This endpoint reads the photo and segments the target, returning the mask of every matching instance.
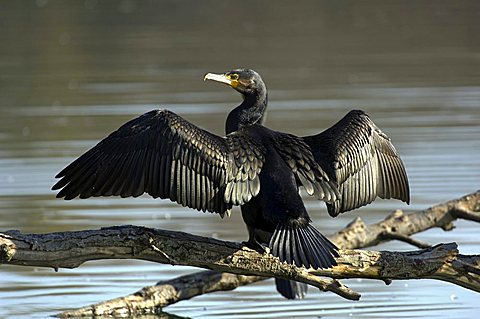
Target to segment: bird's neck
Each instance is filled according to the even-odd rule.
[[[227,117],[225,129],[227,134],[231,133],[238,130],[243,127],[256,124],[263,124],[266,110],[267,106],[268,98],[266,90],[261,91],[245,96],[243,102],[229,113],[228,117]]]

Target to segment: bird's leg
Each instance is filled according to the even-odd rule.
[[[250,239],[247,241],[242,242],[242,243],[244,246],[254,250],[261,254],[263,254],[267,252],[266,247],[254,239]]]
[[[255,230],[253,227],[247,226],[249,237],[248,241],[246,241],[242,242],[243,245],[260,253],[261,254],[263,254],[267,252],[266,246],[261,243],[256,239]]]

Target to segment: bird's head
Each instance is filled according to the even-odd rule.
[[[255,71],[250,69],[243,69],[243,68],[230,71],[223,74],[219,74],[209,73],[205,75],[204,80],[211,80],[226,84],[233,88],[240,93],[245,96],[253,95],[257,95],[262,93],[266,90],[265,85],[262,79],[259,74]]]
[[[265,113],[267,106],[267,89],[262,79],[258,73],[250,69],[244,69],[242,68],[229,71],[223,74],[217,74],[209,73],[205,75],[204,80],[211,80],[226,84],[242,94],[243,98],[243,102],[229,113],[226,123],[226,134],[236,131],[242,127],[257,124],[263,124],[265,117]]]

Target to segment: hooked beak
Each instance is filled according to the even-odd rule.
[[[222,83],[226,84],[234,88],[237,87],[238,83],[238,80],[234,80],[230,79],[227,75],[223,74],[217,74],[209,73],[205,75],[204,80],[204,81],[211,80]]]

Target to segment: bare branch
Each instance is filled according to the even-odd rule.
[[[311,271],[281,262],[275,257],[266,253],[262,254],[238,244],[189,234],[134,226],[122,226],[93,230],[45,234],[22,234],[18,232],[8,232],[0,235],[0,245],[2,249],[2,263],[58,268],[75,268],[87,260],[102,259],[138,259],[170,264],[189,265],[244,275],[271,276],[294,280],[313,285],[324,291],[330,291],[348,299],[357,300],[360,296],[348,288],[329,279],[322,279],[315,275],[320,275],[338,279],[358,277],[384,280],[391,279],[430,278],[452,282],[476,291],[480,291],[477,275],[480,257],[459,255],[455,244],[441,245],[428,249],[412,252],[381,252],[354,250],[341,250],[338,265],[330,269]],[[469,281],[461,281],[462,276],[469,277]]]
[[[133,258],[171,264],[189,265],[233,273],[238,275],[215,274],[211,271],[187,276],[164,282],[154,287],[148,287],[133,295],[83,309],[98,314],[109,314],[109,309],[122,312],[137,309],[150,310],[207,292],[230,289],[272,276],[299,281],[316,286],[322,290],[331,291],[351,300],[360,296],[334,279],[321,279],[318,274],[336,278],[349,278],[356,277],[378,279],[387,282],[393,279],[428,278],[447,281],[479,292],[480,257],[459,255],[455,244],[440,245],[425,250],[403,253],[346,250],[350,248],[370,246],[389,239],[384,236],[401,238],[434,227],[440,227],[446,230],[452,229],[454,219],[461,218],[476,221],[480,215],[480,192],[478,192],[421,211],[405,215],[400,211],[394,212],[383,221],[367,226],[358,218],[331,238],[342,250],[338,265],[332,269],[310,272],[304,269],[278,262],[277,258],[267,254],[261,255],[236,243],[223,241],[182,233],[131,226],[113,227],[96,230],[47,234],[23,234],[15,230],[0,234],[0,262],[21,265],[47,266],[56,269],[63,267],[74,268],[88,260],[103,259]],[[201,281],[202,276],[217,276],[210,287],[204,290],[205,279]],[[154,300],[148,300],[155,294]],[[158,295],[163,295],[163,300]]]
[[[462,203],[458,203],[451,211],[451,212],[456,218],[468,220],[476,222],[480,222],[480,214],[477,206],[477,210],[475,211],[472,210]]]
[[[393,279],[422,279],[426,278],[447,281],[475,291],[480,292],[480,256],[464,256],[459,254],[455,243],[443,244],[423,250],[408,252],[385,252],[353,250],[341,250],[338,265],[330,269],[308,271],[310,275],[328,276],[339,279],[348,278],[364,278],[381,280],[387,282]],[[244,276],[208,271],[196,273],[193,282],[191,274],[172,280],[159,283],[155,286],[146,287],[130,296],[118,298],[69,312],[62,313],[61,317],[73,317],[97,315],[118,316],[128,308],[129,313],[140,314],[153,313],[164,306],[205,293],[221,290],[232,290],[240,285],[249,284],[266,278],[253,276]],[[331,285],[343,285],[332,278]],[[253,251],[253,255],[259,254]]]
[[[431,247],[431,245],[425,242],[412,238],[412,237],[396,233],[385,232],[385,233],[380,234],[381,239],[388,240],[395,240],[402,241],[411,245],[415,246],[419,248],[427,248]]]
[[[399,210],[395,211],[384,220],[367,226],[360,218],[356,218],[353,222],[330,238],[338,247],[348,248],[371,247],[386,240],[381,236],[385,233],[398,234],[407,236],[427,230],[431,228],[439,227],[445,230],[449,230],[453,229],[453,222],[466,216],[466,219],[479,222],[480,216],[480,190],[460,198],[436,205],[424,210],[406,214]]]
[[[338,246],[345,248],[358,248],[372,246],[380,242],[390,240],[383,235],[389,230],[390,237],[401,236],[407,237],[412,234],[424,231],[433,227],[440,227],[445,230],[449,230],[453,228],[453,220],[464,217],[468,220],[479,221],[474,218],[480,216],[480,191],[464,196],[464,197],[446,202],[432,207],[428,209],[405,215],[400,210],[393,213],[384,220],[378,223],[367,225],[358,217],[344,229],[329,238]],[[465,263],[455,261],[452,263],[453,267],[463,267],[463,273],[469,272],[474,273],[478,271],[478,259],[474,258],[471,260],[466,256],[464,256]],[[177,287],[174,293],[168,294],[169,290],[162,290],[162,286],[152,286],[160,293],[167,294],[171,300],[170,305],[176,302],[175,296],[179,293],[184,294],[189,291],[188,286],[183,289]],[[185,276],[185,280],[189,282],[202,282],[202,273],[196,273]],[[252,277],[252,282],[239,280],[233,281],[239,286],[265,279],[264,277]],[[122,308],[121,304],[114,299],[111,304],[112,309],[118,308]],[[458,280],[471,279],[468,274],[463,277],[453,277]],[[132,309],[129,304],[123,304],[123,309]],[[381,278],[387,284],[392,281],[388,278]],[[166,284],[173,284],[176,279],[163,283]],[[105,307],[110,304],[108,301],[101,304]],[[443,276],[445,281],[450,281],[447,276]],[[217,290],[222,290],[220,285],[216,285],[219,289]],[[158,304],[162,307],[166,304]],[[230,277],[227,281],[231,282]],[[462,285],[459,281],[457,284]],[[148,299],[143,302],[148,302]]]
[[[449,282],[480,293],[480,255],[476,255],[468,256],[459,254],[456,243],[450,243],[448,244],[441,244],[422,250],[401,253],[384,251],[380,252],[356,250],[342,250],[339,265],[330,269],[313,271],[314,274],[342,279],[347,278],[364,278],[384,280],[429,279],[434,279]]]
[[[92,230],[43,234],[23,234],[17,231],[9,231],[0,235],[0,262],[10,264],[49,267],[56,269],[61,268],[74,268],[89,260],[106,259],[138,259],[168,264],[193,266],[243,275],[272,276],[299,281],[316,287],[324,291],[331,291],[347,299],[358,300],[360,295],[342,284],[338,283],[331,279],[323,279],[309,273],[303,268],[279,262],[278,258],[268,254],[261,254],[246,247],[242,247],[239,243],[229,242],[178,232],[134,226],[120,226]]]
[[[238,275],[213,271],[203,271],[195,273],[195,280],[191,280],[191,275],[182,276],[175,279],[157,283],[157,285],[145,287],[131,295],[117,298],[75,310],[64,312],[58,316],[65,318],[92,317],[96,315],[116,317],[125,317],[126,312],[133,315],[158,315],[158,310],[168,305],[182,300],[186,300],[196,296],[211,292],[233,290],[239,286],[249,284],[260,280],[269,279],[265,277]]]

